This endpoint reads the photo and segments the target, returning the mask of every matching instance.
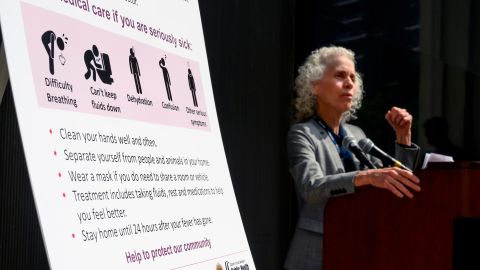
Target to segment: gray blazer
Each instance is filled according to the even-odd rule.
[[[299,229],[323,235],[323,221],[325,205],[330,197],[338,196],[355,192],[353,180],[358,171],[346,172],[335,145],[330,138],[326,130],[312,119],[306,122],[293,125],[288,134],[288,155],[289,169],[294,179],[296,192],[298,200],[299,213],[296,234]],[[407,166],[413,168],[420,149],[415,145],[411,148],[404,148],[397,144],[394,155]],[[358,141],[366,137],[364,133],[359,127],[348,124],[344,124],[347,135],[352,136]],[[289,253],[290,258],[293,249],[304,249],[309,246],[293,240]],[[367,155],[374,164],[382,167],[381,160]],[[354,157],[354,163],[358,169],[361,162]],[[296,258],[301,261],[307,258]]]

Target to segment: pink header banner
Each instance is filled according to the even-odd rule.
[[[29,52],[38,104],[42,107],[136,120],[159,124],[199,130],[210,131],[209,118],[207,113],[199,66],[197,62],[110,32],[62,15],[22,2],[22,9]]]

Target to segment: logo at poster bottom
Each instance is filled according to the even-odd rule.
[[[247,263],[245,263],[245,260],[243,260],[234,262],[225,261],[225,270],[249,270],[249,267]],[[220,269],[224,270],[222,268],[218,268],[218,265],[216,270]]]

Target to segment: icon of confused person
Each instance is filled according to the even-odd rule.
[[[163,72],[164,81],[168,99],[169,101],[173,101],[173,100],[170,87],[171,83],[171,82],[168,70],[165,65],[165,59],[163,58],[160,59],[159,64]]]
[[[87,81],[91,76],[95,82],[97,73],[102,82],[106,84],[113,84],[112,72],[109,58],[108,54],[104,53],[100,53],[97,46],[93,45],[91,50],[85,51],[84,56],[84,60],[87,70],[87,71],[84,75]]]
[[[129,59],[130,71],[134,78],[135,83],[136,87],[136,90],[138,94],[142,94],[142,90],[140,80],[141,73],[140,72],[140,68],[138,64],[137,57],[136,59],[134,48],[130,48],[130,54]]]
[[[67,42],[65,42],[69,39],[62,34],[62,37],[57,37],[55,33],[51,30],[48,30],[42,34],[41,39],[47,53],[49,62],[49,71],[53,76],[55,72],[54,68],[55,48],[56,46],[61,51],[63,51]],[[60,52],[59,58],[60,64],[64,65],[66,61],[65,57]]]

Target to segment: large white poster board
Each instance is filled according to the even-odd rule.
[[[62,269],[255,269],[243,228],[229,174],[221,139],[211,85],[198,4],[192,0],[170,0],[166,1],[132,0],[113,1],[101,0],[10,0],[2,2],[0,11],[2,31],[15,103],[33,192],[51,268]]]

